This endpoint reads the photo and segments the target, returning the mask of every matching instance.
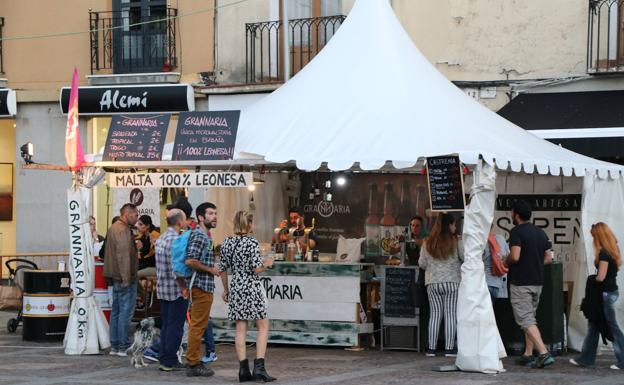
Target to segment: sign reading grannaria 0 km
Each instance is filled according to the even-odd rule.
[[[114,188],[145,187],[152,187],[156,188],[167,187],[179,188],[188,187],[197,187],[201,188],[214,187],[238,188],[247,187],[253,184],[253,174],[249,172],[196,172],[192,173],[116,173],[110,174],[109,181],[109,187]]]

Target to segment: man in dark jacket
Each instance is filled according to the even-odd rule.
[[[137,289],[137,271],[138,265],[137,250],[131,228],[138,221],[138,211],[135,205],[127,203],[121,207],[119,220],[110,227],[106,236],[104,268],[103,276],[113,283],[113,296],[110,326],[111,355],[126,356],[125,352],[130,345],[128,331],[135,305]]]

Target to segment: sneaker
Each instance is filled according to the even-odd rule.
[[[208,363],[217,361],[217,357],[216,352],[210,352],[208,355],[204,356],[201,360],[202,363]]]
[[[572,359],[569,359],[569,363],[575,366],[581,366],[574,358],[570,358]]]
[[[159,368],[160,371],[168,372],[181,371],[187,369],[187,366],[184,364],[178,362],[172,366],[170,366],[160,365]]]
[[[200,363],[194,366],[188,366],[186,369],[186,375],[190,377],[209,377],[214,375],[214,371],[208,367],[204,366],[202,363]]]
[[[611,364],[610,369],[615,370],[620,370],[621,368],[617,365],[613,364],[615,365],[612,365]]]
[[[555,362],[554,358],[549,354],[551,353],[545,353],[543,354],[538,356],[538,357],[535,362],[534,367],[537,368],[544,368],[551,365]]]
[[[428,357],[435,357],[436,355],[436,351],[432,349],[426,349],[425,352],[425,356]]]
[[[119,351],[117,352],[117,356],[123,357],[127,357],[127,354],[125,350],[121,351]]]
[[[456,357],[457,355],[457,349],[452,349],[450,350],[445,350],[444,355],[446,357]]]
[[[113,356],[117,356],[118,355],[118,351],[113,349],[111,349],[109,353],[109,355]]]
[[[531,366],[536,362],[536,358],[533,356],[529,356],[523,355],[516,361],[518,365],[523,366]]]
[[[148,348],[144,351],[143,356],[144,358],[151,361],[155,362],[159,362],[159,353],[156,352],[150,348]]]

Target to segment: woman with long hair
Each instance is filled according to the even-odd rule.
[[[249,235],[252,231],[253,221],[253,216],[245,211],[238,211],[234,217],[234,232],[235,236],[226,238],[222,244],[219,268],[224,289],[223,298],[228,304],[228,319],[236,322],[235,348],[239,362],[239,382],[256,381],[270,382],[276,380],[267,373],[265,366],[265,357],[268,339],[269,321],[267,314],[267,299],[265,290],[258,275],[273,265],[273,258],[268,258],[263,261],[259,252],[259,243],[255,238]],[[253,372],[250,372],[248,360],[246,356],[246,338],[249,321],[255,321],[257,329],[256,350]],[[232,280],[228,286],[227,270],[231,270]]]
[[[455,339],[456,335],[456,313],[459,284],[461,280],[460,270],[463,258],[463,253],[456,234],[456,225],[455,218],[451,215],[444,213],[438,217],[430,235],[423,244],[419,261],[419,267],[425,270],[425,283],[431,310],[430,312],[427,356],[435,357],[439,327],[443,318],[445,323],[445,356],[451,357],[456,355]]]
[[[160,235],[153,223],[152,218],[148,215],[141,215],[136,223],[137,233],[136,239],[137,241],[137,247],[139,262],[139,271],[143,270],[147,268],[152,268],[148,271],[144,271],[141,276],[155,276],[155,249],[154,245],[156,240],[158,239]]]
[[[617,364],[611,365],[610,369],[624,369],[624,336],[618,324],[614,307],[619,295],[616,279],[619,268],[623,262],[616,238],[609,226],[601,221],[591,226],[591,232],[595,254],[594,262],[597,272],[595,279],[598,283],[602,292],[604,318],[613,337],[613,346]],[[592,322],[588,322],[588,333],[584,340],[581,353],[576,359],[570,359],[570,363],[577,366],[591,366],[595,363],[600,331],[598,327]]]

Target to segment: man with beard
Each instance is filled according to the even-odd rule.
[[[512,207],[512,219],[515,226],[511,231],[509,241],[511,252],[507,260],[509,266],[510,300],[516,322],[521,328],[525,335],[525,351],[519,363],[523,365],[542,368],[555,362],[543,343],[536,319],[536,313],[542,289],[544,278],[544,264],[552,263],[552,245],[544,231],[536,226],[529,222],[532,213],[530,205],[523,201],[515,201]],[[534,359],[533,354],[534,347],[540,355]]]
[[[106,236],[104,268],[103,274],[113,285],[113,296],[110,326],[111,355],[126,356],[126,351],[130,345],[128,331],[135,305],[137,289],[137,274],[138,266],[137,251],[131,227],[135,225],[138,219],[138,210],[134,204],[127,203],[122,206],[119,219],[109,229]]]
[[[193,276],[188,281],[188,287],[190,291],[191,306],[188,339],[188,351],[186,357],[188,365],[186,376],[212,376],[215,372],[201,362],[201,339],[205,332],[210,316],[211,305],[213,301],[214,283],[214,277],[219,276],[219,272],[215,265],[215,260],[210,230],[217,226],[217,210],[214,204],[206,202],[199,205],[196,209],[196,215],[199,225],[191,234],[189,238],[186,255],[186,265],[194,270]]]

